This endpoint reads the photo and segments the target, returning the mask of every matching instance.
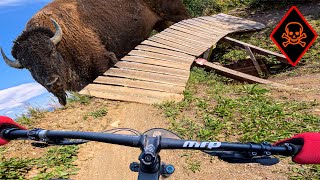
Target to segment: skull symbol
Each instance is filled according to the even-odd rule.
[[[298,22],[291,22],[287,24],[285,30],[286,33],[283,33],[282,38],[287,39],[287,41],[282,43],[284,47],[287,47],[289,44],[294,45],[300,44],[303,47],[307,46],[306,45],[306,43],[301,41],[302,39],[307,38],[307,37],[306,33],[303,33],[303,26]]]

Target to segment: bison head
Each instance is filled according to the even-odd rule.
[[[12,49],[12,56],[17,60],[10,60],[4,53],[2,49],[1,50],[2,55],[5,61],[9,66],[20,69],[25,68],[29,70],[35,80],[46,88],[50,92],[54,94],[59,100],[60,104],[65,105],[66,103],[66,94],[64,88],[65,77],[66,71],[64,68],[66,67],[62,57],[55,46],[62,40],[62,29],[55,20],[51,19],[54,25],[56,30],[55,35],[50,29],[44,28],[38,28],[28,31],[24,31],[21,36],[17,38]]]
[[[183,0],[145,0],[149,5],[162,20],[158,22],[157,23],[154,28],[156,30],[160,32],[161,31],[167,28],[173,24],[182,20],[191,18],[191,16],[188,12],[182,1]]]
[[[160,17],[161,15],[165,20],[174,22],[178,22],[185,19],[189,19],[191,17],[183,3],[182,0],[161,0],[157,2],[160,3],[158,13],[160,13]]]

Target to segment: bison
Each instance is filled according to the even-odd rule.
[[[92,81],[111,67],[121,58],[141,42],[148,38],[153,29],[160,31],[167,27],[170,21],[173,23],[190,17],[181,0],[55,0],[36,13],[28,22],[25,29],[22,33],[15,41],[12,50],[12,54],[15,60],[10,60],[1,49],[2,56],[7,64],[12,67],[21,69],[25,68],[29,70],[35,80],[56,96],[62,105],[66,105],[66,91],[79,91]]]

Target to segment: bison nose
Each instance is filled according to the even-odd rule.
[[[51,86],[57,82],[59,78],[60,77],[56,77],[52,78],[48,79],[50,80],[46,80],[45,84],[46,82],[46,86]]]

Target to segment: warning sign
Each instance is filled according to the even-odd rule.
[[[306,20],[301,13],[297,8],[298,7],[293,6],[286,14],[271,34],[271,39],[278,47],[292,65],[296,66],[300,60],[316,39],[317,38],[317,34],[314,30]]]

